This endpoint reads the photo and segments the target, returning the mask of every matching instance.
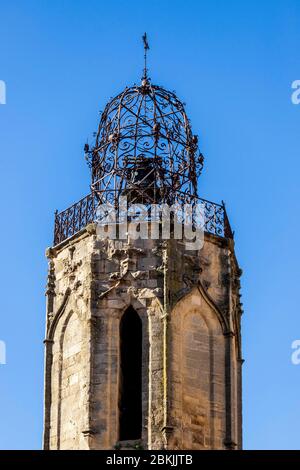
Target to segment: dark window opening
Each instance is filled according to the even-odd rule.
[[[119,440],[133,440],[141,438],[142,416],[142,324],[140,318],[133,308],[129,307],[125,312],[120,323],[120,389],[119,412]]]

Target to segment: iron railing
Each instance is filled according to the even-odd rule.
[[[96,193],[91,193],[60,213],[55,212],[54,239],[54,246],[73,236],[89,224],[95,221],[97,217],[96,211],[99,206],[99,200]],[[226,211],[224,203],[218,204],[201,198],[197,198],[197,203],[201,204],[204,209],[204,231],[208,233],[216,235],[223,238],[233,238],[233,234]]]
[[[60,243],[66,239],[72,236],[78,232],[94,220],[95,212],[95,198],[93,194],[89,194],[67,209],[59,213],[56,211],[55,215],[54,234],[54,246]]]

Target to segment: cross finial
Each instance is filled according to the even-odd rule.
[[[143,79],[147,80],[147,71],[148,73],[147,64],[147,51],[149,50],[149,46],[147,36],[147,34],[146,31],[142,37],[144,46],[144,66],[143,75]]]

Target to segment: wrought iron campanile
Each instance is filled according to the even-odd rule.
[[[86,146],[86,152],[92,175],[92,190],[97,196],[100,203],[115,203],[122,194],[136,194],[131,201],[140,200],[150,203],[164,202],[171,204],[177,200],[191,202],[197,198],[197,179],[200,174],[203,164],[203,156],[198,150],[198,138],[193,133],[183,105],[174,94],[161,87],[152,84],[148,77],[144,76],[140,85],[135,85],[126,89],[107,104],[101,118],[94,146],[91,150]]]
[[[164,202],[172,204],[177,200],[192,202],[197,196],[197,178],[200,174],[203,164],[203,157],[198,150],[198,138],[193,133],[182,102],[178,100],[175,94],[159,86],[152,84],[148,76],[147,61],[148,42],[146,32],[143,37],[144,47],[144,69],[141,84],[127,88],[107,104],[101,118],[94,147],[90,150],[86,147],[88,159],[92,172],[92,189],[95,193],[100,203],[108,202],[116,205],[119,197],[125,193],[130,196],[133,203],[137,200],[150,203]]]
[[[118,209],[120,196],[126,196],[130,203],[182,205],[202,203],[205,214],[205,231],[222,236],[232,237],[231,231],[224,204],[220,205],[203,199],[198,196],[198,179],[202,171],[204,158],[198,147],[198,136],[193,133],[184,105],[177,97],[175,93],[153,84],[148,76],[146,57],[149,47],[146,33],[143,37],[145,56],[145,64],[141,82],[125,89],[108,102],[102,114],[93,146],[84,146],[85,157],[91,170],[91,194],[61,213],[56,213],[55,224],[54,243],[56,244],[71,236],[96,218],[97,207],[103,204],[109,204]]]

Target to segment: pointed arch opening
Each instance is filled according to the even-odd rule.
[[[123,441],[126,440],[135,440],[141,438],[142,424],[142,323],[140,318],[134,309],[130,306],[122,316],[120,324],[120,379],[119,402],[119,439]]]

